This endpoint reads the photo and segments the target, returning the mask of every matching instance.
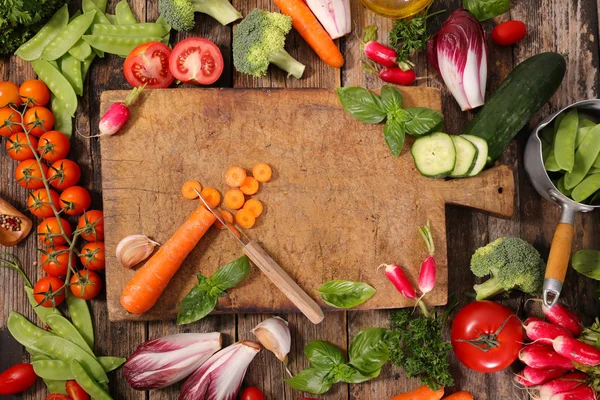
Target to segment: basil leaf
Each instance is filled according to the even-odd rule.
[[[221,267],[212,275],[211,279],[212,283],[220,289],[225,290],[233,288],[243,281],[248,275],[250,271],[250,263],[248,257],[244,255],[238,259],[227,264]]]
[[[418,107],[416,108],[409,108],[405,110],[408,115],[407,121],[405,123],[406,132],[411,135],[417,137],[426,135],[440,130],[443,126],[444,120],[443,116],[440,112],[427,108]]]
[[[341,350],[335,346],[327,342],[318,340],[314,340],[307,345],[304,350],[305,355],[310,363],[312,367],[326,368],[330,369],[345,362],[344,356]]]
[[[179,305],[177,320],[177,324],[188,324],[200,320],[210,313],[216,306],[218,296],[212,293],[213,286],[207,278],[198,273],[197,277],[199,282],[184,298]]]
[[[283,380],[292,388],[297,390],[319,395],[327,392],[336,381],[334,379],[327,370],[316,368],[307,368],[291,378]]]
[[[339,308],[351,308],[360,305],[374,295],[376,291],[373,287],[365,283],[345,280],[333,280],[323,284],[317,291],[324,301],[331,306]]]
[[[572,258],[572,265],[574,269],[583,275],[591,279],[600,280],[600,251],[592,250],[582,250],[575,253]]]
[[[463,8],[469,10],[477,20],[482,21],[487,20],[504,13],[508,11],[510,7],[510,0],[463,0]]]
[[[370,373],[365,374],[354,367],[348,364],[344,364],[337,370],[338,374],[334,375],[342,382],[356,384],[364,382],[370,380],[380,375],[381,369],[378,369]]]
[[[402,110],[403,104],[403,99],[401,94],[399,90],[392,86],[388,85],[384,85],[381,91],[381,101],[388,115],[390,114],[394,114]]]
[[[373,124],[379,123],[385,119],[387,114],[381,102],[380,98],[364,88],[360,87],[343,87],[337,89],[337,92],[340,102],[346,111],[360,121]]]
[[[383,132],[384,138],[388,146],[394,157],[399,157],[402,151],[404,145],[405,135],[405,123],[398,118],[392,115],[390,115],[387,120]]]
[[[363,330],[356,335],[351,344],[349,351],[350,364],[363,373],[370,373],[379,370],[389,360],[389,355],[387,337],[387,330],[383,328],[369,328]]]

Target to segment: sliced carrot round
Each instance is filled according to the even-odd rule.
[[[244,205],[245,199],[243,192],[238,189],[230,189],[225,193],[224,200],[226,206],[231,209],[234,210],[240,209]]]
[[[263,162],[259,162],[261,163],[257,163],[252,169],[252,172],[253,176],[257,181],[262,183],[267,182],[271,179],[272,175],[272,171],[271,167],[267,164]]]
[[[251,211],[255,218],[257,218],[262,214],[263,210],[263,205],[259,200],[255,199],[250,199],[245,202],[245,203],[243,207],[244,210],[248,210]]]
[[[240,186],[244,181],[246,179],[247,175],[246,171],[242,167],[235,166],[228,169],[225,175],[225,180],[227,185],[231,187],[236,188]]]
[[[240,184],[240,189],[244,194],[248,195],[252,195],[258,192],[259,188],[259,182],[253,177],[246,177],[242,184],[241,186]]]
[[[218,207],[221,201],[221,196],[219,192],[215,189],[210,187],[208,187],[203,190],[202,190],[201,194],[204,200],[208,203],[211,208],[215,208]]]
[[[225,210],[215,210],[226,224],[231,225],[229,224],[233,224],[234,218],[232,214],[229,211]],[[215,225],[218,229],[223,230],[227,229],[226,228],[218,219],[216,222],[215,220]]]
[[[202,186],[198,181],[194,180],[187,180],[183,185],[181,190],[184,197],[184,198],[192,200],[199,198],[197,193],[201,193],[202,191]]]
[[[241,209],[236,213],[235,217],[237,224],[246,229],[253,227],[256,221],[255,217],[251,211],[246,209]]]

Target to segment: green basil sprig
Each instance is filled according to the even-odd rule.
[[[463,8],[469,10],[477,20],[482,21],[487,20],[504,13],[508,11],[510,7],[510,0],[463,0]]]
[[[373,296],[377,291],[371,286],[365,283],[345,280],[333,280],[323,284],[317,291],[321,297],[328,305],[339,308],[351,308],[361,304]]]
[[[573,268],[581,274],[591,279],[600,280],[600,251],[594,250],[580,250],[573,255],[572,260],[572,264]]]
[[[178,324],[188,324],[200,320],[210,313],[216,307],[218,297],[227,296],[227,290],[235,287],[247,277],[250,271],[250,264],[247,256],[243,256],[238,259],[223,266],[216,271],[210,279],[200,274],[197,275],[198,283],[184,298],[179,306],[177,321]]]

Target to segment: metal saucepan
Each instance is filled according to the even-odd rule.
[[[600,207],[600,205],[588,205],[576,202],[561,193],[555,186],[545,170],[542,152],[542,144],[539,136],[543,128],[553,122],[557,115],[572,108],[577,108],[581,114],[597,123],[600,123],[600,100],[595,99],[577,102],[547,117],[539,124],[531,135],[526,145],[524,156],[524,167],[533,186],[542,197],[559,205],[562,211],[561,216],[554,235],[547,264],[543,289],[543,302],[548,307],[552,307],[557,303],[562,289],[570,259],[574,230],[574,220],[577,212],[588,212]]]

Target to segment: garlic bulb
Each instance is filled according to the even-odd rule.
[[[278,359],[285,363],[287,360],[287,356],[290,351],[291,345],[291,334],[288,326],[288,322],[279,317],[272,317],[258,324],[252,331],[260,343],[268,350],[274,353]]]
[[[152,253],[156,245],[160,244],[151,240],[146,235],[131,235],[121,240],[117,246],[116,251],[116,256],[117,258],[125,268],[131,268],[142,261],[148,258]]]

